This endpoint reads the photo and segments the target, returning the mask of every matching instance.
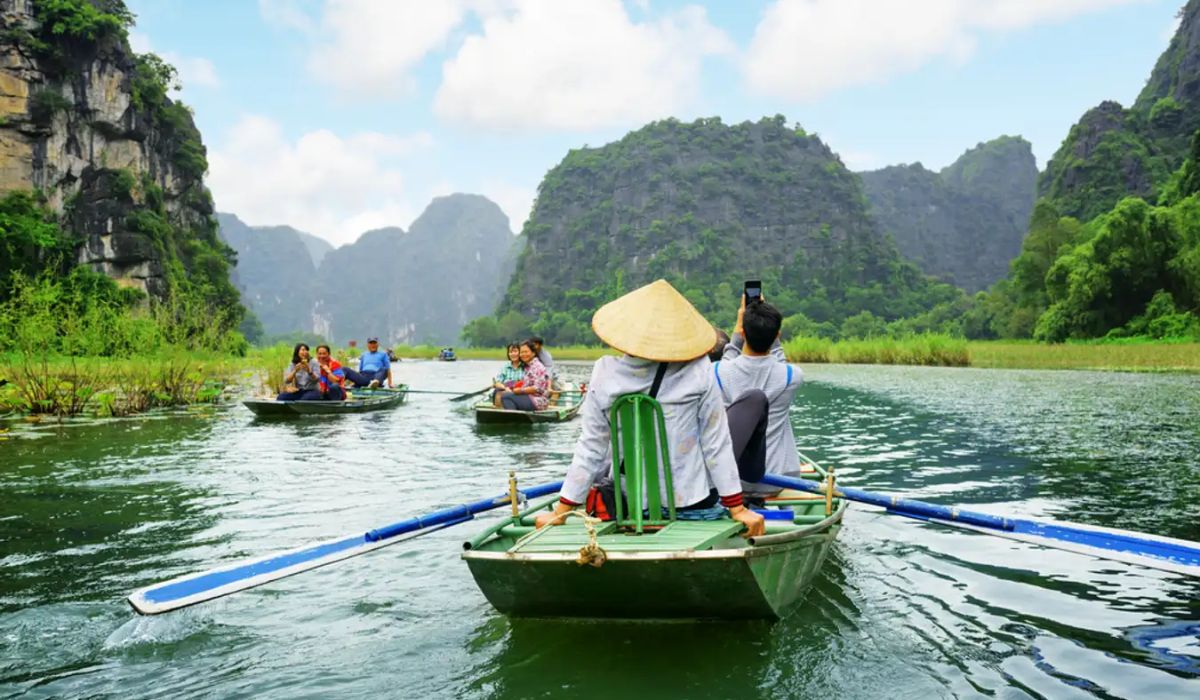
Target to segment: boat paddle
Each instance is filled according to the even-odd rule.
[[[1196,577],[1200,577],[1200,543],[1137,532],[1074,523],[1000,516],[915,500],[901,496],[880,494],[855,488],[833,486],[835,496],[884,508],[890,513],[940,524],[960,527],[1044,546]],[[760,482],[775,486],[825,494],[825,483],[767,473]]]
[[[239,592],[352,557],[411,538],[400,538],[408,533],[417,536],[471,520],[476,514],[511,504],[513,500],[532,499],[558,492],[562,485],[562,481],[516,490],[515,481],[510,481],[510,492],[500,496],[447,508],[368,531],[224,566],[207,571],[183,576],[134,591],[127,599],[137,613],[151,615],[167,612]]]
[[[494,388],[490,386],[481,390],[456,396],[450,399],[451,402],[456,402],[468,399],[469,398],[483,394]]]

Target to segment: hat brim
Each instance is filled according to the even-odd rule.
[[[606,344],[629,355],[659,362],[677,362],[690,361],[707,354],[716,342],[716,330],[695,308],[688,300],[664,280],[658,280],[604,305],[592,316],[592,330]]]

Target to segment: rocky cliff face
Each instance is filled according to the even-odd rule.
[[[165,97],[173,72],[161,62],[132,54],[124,33],[133,18],[119,1],[39,3],[28,0],[0,0],[0,193],[36,189],[78,239],[77,260],[158,299],[167,294],[173,282],[203,268],[208,282],[229,292],[226,248],[217,240],[211,198],[202,180],[206,166],[204,148],[187,108]],[[59,33],[54,25],[78,16],[84,21]]]
[[[238,263],[235,283],[240,291],[243,303],[261,320],[265,334],[274,335],[314,329],[314,309],[317,299],[316,269],[307,238],[321,241],[327,250],[333,248],[322,240],[286,226],[250,227],[232,214],[219,213],[220,237],[237,252]]]
[[[1036,195],[1037,167],[1029,142],[1018,137],[1004,137],[976,146],[938,174],[918,164],[895,166],[860,174],[875,219],[882,230],[892,235],[901,253],[927,272],[975,293],[1005,276],[1010,260],[1018,255]]]
[[[230,214],[220,214],[222,235],[237,252],[239,286],[248,305],[259,316],[267,333],[314,332],[339,342],[376,335],[387,344],[432,342],[442,344],[455,343],[464,324],[472,318],[492,312],[515,263],[514,241],[507,218],[496,204],[480,195],[457,194],[435,199],[407,231],[393,227],[366,232],[352,244],[333,249],[322,240],[288,227],[249,227]],[[314,248],[321,258],[310,257]]]
[[[1181,25],[1167,49],[1159,59],[1146,85],[1133,106],[1127,109],[1115,102],[1107,101],[1087,112],[1073,128],[1039,179],[1038,195],[1046,198],[1063,214],[1086,220],[1108,211],[1124,196],[1138,196],[1151,201],[1157,199],[1161,186],[1184,161],[1190,137],[1200,126],[1200,0],[1190,0],[1181,11]]]

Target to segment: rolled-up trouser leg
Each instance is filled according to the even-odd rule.
[[[367,387],[373,377],[348,368],[343,368],[346,379],[352,383],[354,387],[362,388]]]
[[[764,391],[752,388],[727,407],[727,418],[740,478],[747,482],[758,482],[764,476],[766,469],[766,436],[769,403]]]

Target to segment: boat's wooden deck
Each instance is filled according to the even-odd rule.
[[[636,552],[697,551],[711,549],[713,545],[724,541],[742,530],[742,524],[729,520],[711,521],[675,521],[659,530],[639,535],[616,532],[616,523],[608,522],[597,525],[597,544],[608,552]],[[511,553],[556,553],[569,552],[588,544],[588,534],[582,521],[572,519],[564,525],[544,528],[523,538],[507,551]]]

